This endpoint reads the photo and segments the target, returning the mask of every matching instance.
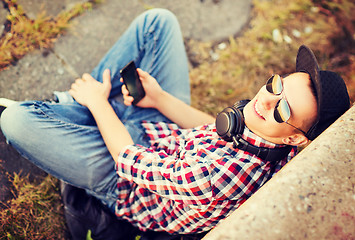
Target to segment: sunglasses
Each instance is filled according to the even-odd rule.
[[[290,118],[291,116],[291,112],[290,107],[285,97],[282,97],[277,103],[274,110],[274,119],[279,123],[285,123],[289,125],[303,133],[305,135],[307,134],[302,130],[287,122]],[[272,76],[267,80],[266,84],[266,88],[269,93],[276,95],[280,95],[283,91],[283,86],[281,78],[278,74]]]

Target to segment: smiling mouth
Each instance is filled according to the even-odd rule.
[[[257,105],[258,100],[256,100],[254,105],[254,109],[256,113],[261,119],[266,120],[264,116],[262,114]]]

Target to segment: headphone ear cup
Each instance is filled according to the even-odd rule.
[[[235,116],[235,118],[237,121],[234,127],[234,136],[238,134],[242,134],[244,130],[245,125],[244,121],[243,108],[239,108],[235,109],[233,105],[233,107]]]
[[[244,106],[250,101],[248,100],[243,100],[236,103],[231,107],[228,107],[218,114],[216,120],[216,128],[218,135],[226,141],[230,142],[233,141],[233,137],[237,135],[238,134],[242,134],[244,130],[244,119],[243,112]]]
[[[222,112],[217,115],[216,122],[216,128],[218,135],[226,141],[232,141],[232,139],[236,123],[236,121],[233,108],[227,107]]]

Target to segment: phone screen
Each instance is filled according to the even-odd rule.
[[[132,103],[134,105],[140,101],[145,95],[145,92],[141,82],[139,78],[135,64],[132,60],[131,62],[126,65],[120,72],[127,89],[132,97],[135,99]]]

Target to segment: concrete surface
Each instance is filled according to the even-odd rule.
[[[345,240],[355,239],[355,127],[355,106],[354,106],[307,147],[249,199],[236,211],[208,234],[203,240],[231,240],[256,239],[260,240],[305,239],[316,240],[314,239]]]
[[[248,22],[251,9],[251,0],[182,0],[178,1],[160,0],[105,0],[93,9],[74,19],[72,26],[67,33],[59,38],[52,49],[46,50],[38,50],[27,55],[13,66],[0,72],[0,97],[10,98],[15,100],[48,99],[52,97],[52,92],[56,90],[67,90],[76,77],[81,75],[85,72],[90,72],[106,52],[115,42],[135,17],[147,9],[154,7],[166,8],[175,13],[181,25],[183,35],[187,39],[218,42],[238,33]],[[4,173],[22,172],[25,174],[30,173],[32,177],[45,175],[42,171],[26,160],[20,157],[10,146],[6,145],[4,138],[0,130],[0,158],[3,162],[0,171],[0,201],[6,200],[9,196],[8,184]],[[60,11],[69,9],[75,4],[86,0],[17,0],[18,4],[22,6],[27,17],[33,19],[44,10],[48,16],[56,16]],[[0,3],[0,28],[6,20],[7,10]]]
[[[57,1],[49,0],[51,1],[45,0],[17,0],[17,4],[21,5],[28,18],[32,19],[36,19],[36,17],[40,14],[44,12],[47,16],[51,16],[53,17],[57,16],[60,12],[69,10],[73,6],[78,3],[86,2],[86,0],[65,0]]]
[[[203,41],[220,41],[238,33],[248,22],[251,9],[251,0],[183,0],[176,2],[165,0],[105,0],[92,10],[74,19],[72,28],[64,36],[60,37],[52,49],[31,53],[7,70],[0,72],[0,96],[18,100],[50,98],[52,91],[69,86],[73,79],[77,76],[92,69],[123,32],[134,17],[149,8],[154,7],[166,8],[174,12],[179,20],[185,38]],[[43,9],[51,16],[55,16],[61,10],[65,9],[82,0],[49,1],[43,0],[17,0],[28,16],[37,16]],[[39,83],[47,87],[39,89],[32,89],[28,87]],[[6,12],[0,7],[1,20]]]

